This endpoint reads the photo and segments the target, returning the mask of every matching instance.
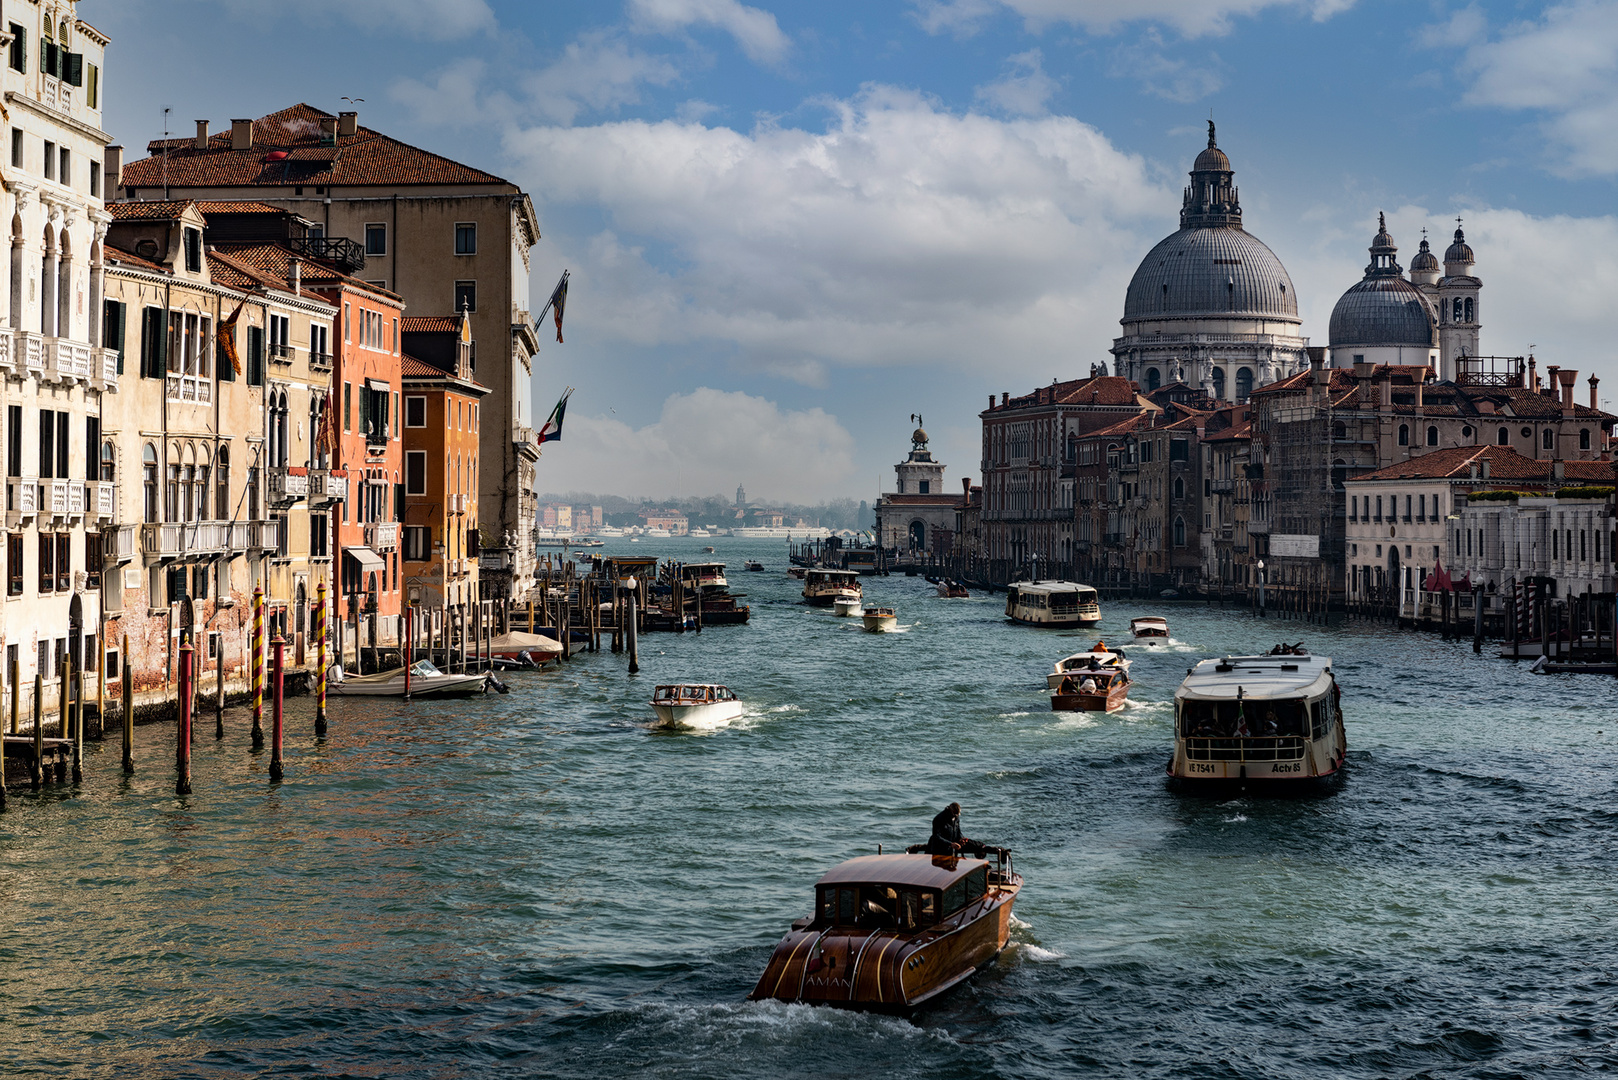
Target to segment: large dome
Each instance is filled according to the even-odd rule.
[[[1379,215],[1379,230],[1370,247],[1371,261],[1362,280],[1346,291],[1334,308],[1329,322],[1329,343],[1331,347],[1366,346],[1407,346],[1430,349],[1436,342],[1437,313],[1424,294],[1404,277],[1396,259],[1397,249],[1385,226],[1385,219]]]
[[[1127,290],[1123,320],[1161,317],[1238,315],[1297,319],[1297,304],[1290,276],[1273,252],[1261,241],[1237,226],[1185,227],[1158,243],[1141,262]]]

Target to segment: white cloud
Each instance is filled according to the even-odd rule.
[[[1012,115],[1038,115],[1045,112],[1049,98],[1060,88],[1060,82],[1043,71],[1041,51],[1037,48],[1007,58],[1011,70],[999,80],[976,88],[976,98]]]
[[[605,32],[590,32],[569,43],[555,62],[523,78],[522,85],[537,112],[547,119],[566,124],[574,121],[581,112],[610,110],[639,103],[644,85],[665,86],[678,79],[679,70],[666,60],[635,49],[621,39]]]
[[[608,415],[581,413],[585,402],[575,399],[565,425],[563,441],[547,445],[541,470],[565,478],[568,487],[592,491],[623,491],[627,482],[635,485],[634,494],[654,497],[707,495],[738,484],[786,501],[812,503],[845,496],[855,486],[854,439],[835,417],[818,407],[785,411],[773,401],[743,393],[702,388],[668,397],[656,422],[637,429]]]
[[[947,31],[963,36],[973,33],[1000,5],[1020,15],[1032,30],[1058,23],[1080,26],[1092,33],[1109,33],[1128,23],[1148,22],[1171,26],[1187,37],[1227,33],[1232,17],[1254,14],[1271,6],[1309,9],[1312,17],[1321,22],[1352,6],[1355,0],[1131,0],[1126,4],[1113,0],[985,0],[912,0],[919,23],[932,34]]]
[[[1555,154],[1554,168],[1576,175],[1611,175],[1618,172],[1618,0],[1579,0],[1547,9],[1540,21],[1521,23],[1505,28],[1496,40],[1475,41],[1467,51],[1464,66],[1474,79],[1463,99],[1469,105],[1544,112],[1543,131]],[[1454,32],[1482,33],[1481,23],[1461,23]]]
[[[946,112],[916,94],[873,86],[851,101],[830,102],[836,120],[823,132],[762,126],[749,134],[670,121],[531,128],[507,140],[523,181],[548,219],[547,236],[567,251],[577,287],[592,281],[591,334],[598,340],[636,343],[721,342],[739,363],[816,385],[830,368],[876,364],[976,370],[993,365],[1013,374],[1085,371],[1110,341],[1127,278],[1146,245],[1171,229],[1177,193],[1157,185],[1142,159],[1121,153],[1094,129],[1067,116],[1012,121]],[[561,223],[573,208],[608,227],[570,238]]]
[[[781,30],[772,13],[731,0],[630,0],[629,10],[634,22],[643,28],[665,33],[696,25],[712,26],[729,33],[750,59],[760,63],[778,64],[790,49],[789,39]]]
[[[1156,30],[1152,28],[1136,44],[1119,46],[1113,54],[1108,74],[1137,79],[1147,92],[1170,101],[1187,104],[1220,90],[1224,84],[1223,76],[1215,67],[1218,58],[1212,58],[1210,65],[1202,66],[1166,56],[1161,50],[1163,42]]]

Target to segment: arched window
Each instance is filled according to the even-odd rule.
[[[1579,435],[1579,449],[1587,451],[1591,449],[1591,438],[1589,429],[1581,429]]]
[[[1160,388],[1162,382],[1160,370],[1154,367],[1146,369],[1146,384],[1148,392],[1154,391]]]
[[[1552,450],[1554,446],[1554,435],[1551,428],[1547,427],[1542,431],[1541,443],[1544,450]]]
[[[158,459],[154,445],[148,442],[142,450],[144,499],[143,516],[145,523],[155,523],[159,521],[158,466]]]
[[[1509,432],[1507,428],[1502,426],[1497,430],[1497,444],[1503,446],[1510,445]]]
[[[196,470],[196,479],[194,493],[197,520],[202,521],[208,520],[210,504],[211,491],[209,485],[209,479],[210,469],[204,451]]]
[[[220,520],[228,520],[232,518],[229,489],[229,448],[222,446],[219,450],[216,459],[215,475],[216,495],[216,518]]]
[[[1343,422],[1339,421],[1333,424],[1333,438],[1336,440],[1346,440],[1346,427]]]
[[[1236,372],[1236,401],[1246,401],[1253,391],[1253,371],[1247,367],[1242,367]]]
[[[99,479],[104,482],[113,482],[115,478],[115,462],[116,458],[114,444],[109,440],[102,443],[100,449]]]
[[[1173,495],[1174,499],[1179,500],[1185,498],[1184,482],[1183,478],[1175,477],[1173,484]]]
[[[1472,298],[1467,298],[1464,303],[1464,321],[1470,323],[1474,321],[1474,302]]]
[[[1409,425],[1401,424],[1398,429],[1397,442],[1399,446],[1406,446],[1410,445]]]
[[[1428,425],[1426,436],[1426,445],[1430,447],[1435,447],[1439,445],[1439,432],[1436,426]]]
[[[1173,542],[1175,546],[1182,547],[1186,545],[1186,529],[1184,521],[1182,517],[1176,517],[1173,526]]]
[[[1452,322],[1458,323],[1463,321],[1463,303],[1461,298],[1456,298],[1453,300],[1452,317]]]
[[[1342,458],[1334,459],[1332,471],[1332,480],[1333,488],[1340,491],[1344,489],[1346,482],[1347,466]]]
[[[1226,375],[1222,368],[1215,367],[1212,372],[1213,396],[1216,400],[1226,400],[1225,391]]]

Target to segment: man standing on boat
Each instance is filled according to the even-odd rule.
[[[927,853],[933,855],[955,855],[962,854],[984,857],[990,850],[987,846],[962,835],[960,827],[961,806],[953,801],[933,819],[931,836],[927,846]]]

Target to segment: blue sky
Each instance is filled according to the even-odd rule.
[[[1322,345],[1332,304],[1361,274],[1377,213],[1384,209],[1406,265],[1427,226],[1441,251],[1460,214],[1479,259],[1485,350],[1595,371],[1616,395],[1609,315],[1618,286],[1618,0],[1565,3],[1397,3],[1386,0],[907,0],[803,4],[702,0],[506,4],[495,0],[279,0],[80,0],[80,15],[110,34],[106,127],[136,157],[172,105],[176,133],[305,101],[336,112],[344,95],[363,98],[361,123],[507,176],[533,195],[545,237],[533,254],[536,307],[564,266],[573,272],[565,345],[547,344],[537,369],[541,415],[564,385],[577,386],[563,442],[546,449],[540,487],[652,496],[730,492],[739,481],[760,499],[870,498],[906,450],[910,413],[921,411],[952,480],[977,473],[978,411],[990,395],[1082,375],[1107,356],[1130,275],[1148,248],[1175,228],[1181,188],[1211,111],[1240,185],[1247,228],[1277,251],[1297,286],[1305,332]]]

